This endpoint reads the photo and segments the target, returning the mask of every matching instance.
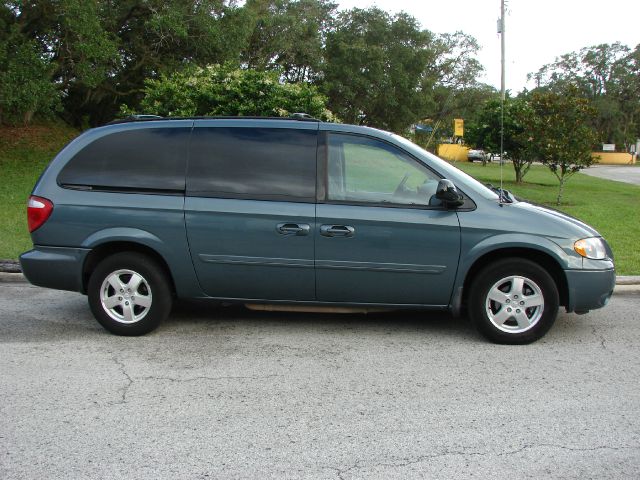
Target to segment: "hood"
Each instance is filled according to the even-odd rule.
[[[513,208],[522,211],[522,214],[528,216],[532,214],[538,216],[540,221],[547,229],[546,234],[551,237],[557,237],[564,238],[571,237],[582,238],[595,236],[600,237],[601,235],[592,227],[576,218],[552,208],[524,201],[520,201],[510,205]]]

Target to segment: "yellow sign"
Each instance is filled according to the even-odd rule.
[[[464,135],[464,120],[462,119],[454,119],[454,136],[459,137],[463,137]]]

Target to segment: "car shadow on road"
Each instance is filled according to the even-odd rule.
[[[175,304],[171,315],[160,328],[158,332],[199,331],[203,332],[219,329],[227,331],[231,327],[243,329],[259,328],[272,330],[285,329],[291,333],[306,331],[358,332],[369,333],[374,331],[387,333],[396,332],[412,332],[461,340],[477,341],[479,338],[466,318],[454,318],[447,312],[416,310],[396,310],[383,312],[361,313],[329,313],[273,311],[256,311],[248,309],[241,305],[232,305],[224,306],[204,301],[180,301]]]

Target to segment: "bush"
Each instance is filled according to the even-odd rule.
[[[145,84],[145,95],[140,104],[139,113],[167,116],[287,116],[293,113],[302,112],[324,120],[333,120],[333,115],[326,108],[326,98],[312,85],[305,83],[281,83],[278,72],[261,72],[253,70],[234,69],[218,65],[202,68],[193,68],[154,80],[148,80]],[[133,113],[131,109],[125,106],[121,109],[123,114]]]

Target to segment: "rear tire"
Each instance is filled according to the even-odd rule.
[[[468,306],[469,316],[476,329],[486,338],[495,343],[508,344],[526,344],[537,340],[546,334],[556,320],[559,306],[559,296],[556,284],[547,271],[531,261],[519,258],[508,258],[487,266],[477,274],[471,287]]]
[[[134,336],[142,335],[154,330],[169,315],[172,304],[172,296],[166,274],[156,262],[145,255],[133,252],[121,252],[105,258],[95,269],[88,282],[88,299],[90,308],[97,321],[106,329],[115,335]]]

